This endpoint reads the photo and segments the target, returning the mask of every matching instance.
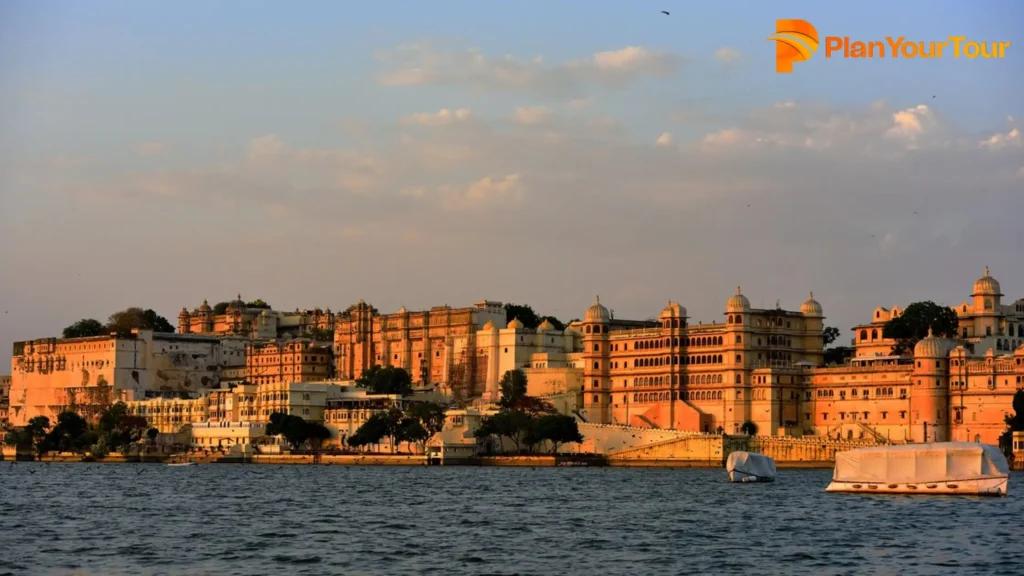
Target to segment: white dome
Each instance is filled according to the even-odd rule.
[[[914,350],[914,356],[920,358],[945,358],[954,347],[953,342],[942,338],[935,337],[931,329],[929,329],[928,335],[916,344]]]
[[[513,318],[507,325],[507,329],[520,330],[524,329],[524,326],[522,322],[517,319],[519,318]]]
[[[801,312],[804,316],[821,317],[823,314],[822,308],[819,302],[814,299],[813,292],[811,292],[808,300],[801,305]]]
[[[973,292],[972,296],[983,295],[998,296],[1002,296],[999,282],[994,278],[989,275],[989,268],[986,266],[984,275],[974,283]]]
[[[554,325],[548,320],[544,319],[538,327],[536,331],[554,331],[555,329]]]
[[[660,318],[685,318],[687,314],[686,308],[676,302],[670,301],[660,314]]]
[[[584,322],[594,322],[607,323],[610,319],[610,315],[607,308],[600,304],[599,296],[595,298],[595,302],[587,311],[584,318]]]
[[[737,286],[736,294],[730,297],[727,302],[726,307],[726,312],[743,312],[750,309],[750,304],[748,299],[742,295],[740,287]]]

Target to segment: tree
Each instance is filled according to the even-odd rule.
[[[222,301],[224,302],[219,302],[213,306],[212,311],[213,315],[221,315],[225,314],[227,310],[231,303],[227,301]]]
[[[307,422],[307,431],[308,441],[314,448],[319,449],[322,445],[324,441],[328,440],[332,436],[330,431],[324,424],[317,422]]]
[[[387,418],[384,413],[374,413],[364,422],[348,440],[348,444],[352,447],[357,448],[372,444],[377,445],[388,433],[388,427]]]
[[[47,431],[50,426],[50,421],[48,417],[44,416],[36,416],[29,420],[25,428],[25,432],[31,440],[31,444],[37,455],[41,457],[50,450],[50,445],[47,441]]]
[[[154,443],[159,434],[159,430],[156,428],[149,428],[146,433],[147,438],[150,443]]]
[[[501,398],[498,404],[503,408],[511,408],[517,406],[527,394],[527,378],[524,372],[519,369],[515,369],[504,372],[500,382]]]
[[[65,411],[58,414],[57,423],[47,435],[47,444],[53,449],[64,452],[75,452],[85,448],[84,442],[88,429],[88,424],[80,415],[72,411]]]
[[[398,427],[398,433],[397,440],[405,442],[409,444],[410,452],[411,452],[411,443],[424,444],[431,436],[418,419],[410,417],[403,418]]]
[[[109,317],[106,329],[109,332],[120,334],[129,334],[134,329],[149,329],[155,332],[174,333],[174,327],[164,318],[151,309],[143,309],[139,307],[131,307],[119,312],[116,312]]]
[[[358,304],[352,304],[339,314],[343,316],[350,316],[353,311],[358,307]],[[371,316],[376,316],[380,314],[377,308],[373,306],[370,306]]]
[[[481,425],[473,434],[478,438],[485,438],[491,436],[496,436],[509,439],[515,446],[515,451],[520,453],[522,442],[531,429],[533,419],[524,412],[516,410],[503,410],[482,420]]]
[[[329,430],[320,423],[311,423],[298,416],[275,412],[270,415],[269,422],[265,428],[265,434],[269,436],[282,436],[292,449],[298,449],[310,440],[317,445],[331,436]]]
[[[754,422],[750,421],[747,421],[741,426],[740,431],[749,436],[753,436],[757,434],[758,428]]]
[[[912,303],[899,315],[889,320],[885,325],[883,331],[883,337],[897,341],[892,349],[892,355],[900,355],[911,353],[917,342],[927,336],[930,329],[936,337],[957,338],[958,316],[952,308],[941,306],[930,301]]]
[[[356,381],[356,385],[368,389],[374,394],[388,394],[406,396],[412,393],[412,380],[410,374],[405,369],[391,366],[383,367],[376,365],[367,370],[364,370],[361,376]]]
[[[130,414],[124,402],[118,402],[107,408],[101,413],[97,427],[99,434],[105,441],[105,445],[114,448],[123,448],[139,442],[149,428],[148,423],[144,417]]]
[[[103,324],[96,319],[82,319],[63,329],[62,337],[66,338],[76,338],[98,336],[105,334],[105,328]]]
[[[267,303],[261,299],[256,299],[245,304],[246,308],[270,309],[273,308]]]
[[[545,319],[549,322],[559,331],[564,331],[566,325],[553,316],[542,316],[536,313],[530,305],[523,305],[510,303],[506,303],[504,307],[506,314],[506,323],[511,322],[512,319],[516,318],[528,329],[536,329]]]
[[[1013,414],[1006,415],[1004,420],[1007,427],[1003,434],[999,438],[999,446],[1008,457],[1012,455],[1012,440],[1013,432],[1017,432],[1024,431],[1024,390],[1017,390],[1012,400],[1012,404]]]
[[[825,365],[840,365],[845,364],[846,360],[852,357],[854,353],[854,349],[850,347],[841,346],[824,350],[824,359]]]
[[[579,432],[577,420],[571,416],[558,414],[548,414],[537,419],[530,431],[531,440],[530,444],[535,444],[545,440],[549,441],[552,445],[551,452],[556,454],[560,445],[571,442],[582,443],[583,437]]]
[[[432,437],[443,429],[446,419],[446,409],[443,405],[432,402],[415,402],[410,407],[408,411],[409,416],[416,419],[427,434],[427,436],[421,441],[425,450],[425,443]]]
[[[823,332],[823,336],[824,346],[827,347],[833,343],[839,338],[841,334],[839,328],[830,326],[825,328]]]

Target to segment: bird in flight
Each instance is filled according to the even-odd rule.
[[[667,11],[661,11],[661,13],[667,16],[671,14]]]

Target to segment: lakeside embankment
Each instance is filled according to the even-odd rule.
[[[448,459],[443,462],[428,463],[426,456],[414,454],[275,454],[243,456],[199,455],[189,456],[189,460],[198,464],[312,465],[373,466],[420,466],[431,465],[454,466],[541,467],[636,467],[659,468],[723,468],[724,464],[719,461],[672,459],[649,459],[619,458],[597,455],[558,455],[483,456],[468,458]],[[158,454],[128,455],[114,453],[99,459],[71,453],[55,453],[39,458],[32,454],[5,454],[3,460],[27,462],[33,461],[61,463],[134,463],[163,464],[182,461],[181,457]],[[832,468],[833,462],[779,462],[778,468]]]

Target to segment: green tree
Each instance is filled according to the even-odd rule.
[[[899,315],[889,320],[885,325],[883,331],[883,337],[896,340],[891,353],[897,355],[911,353],[917,342],[927,336],[930,329],[936,337],[957,338],[958,316],[952,308],[941,306],[930,301],[912,303]]]
[[[25,428],[25,432],[31,440],[31,445],[36,452],[37,456],[41,457],[51,449],[50,445],[48,441],[47,432],[50,427],[50,421],[48,417],[44,416],[36,416],[29,420]]]
[[[839,347],[829,348],[824,350],[824,361],[826,365],[840,365],[845,364],[848,359],[852,357],[854,353],[854,349],[850,347],[841,346]]]
[[[322,446],[323,442],[327,440],[331,437],[331,432],[326,426],[319,422],[307,422],[307,442],[309,442],[313,448],[318,449]]]
[[[823,336],[824,346],[827,347],[836,341],[841,335],[840,330],[836,327],[829,326],[825,328],[823,332]]]
[[[758,428],[754,422],[750,421],[747,421],[741,426],[740,431],[749,436],[753,436],[757,434]]]
[[[72,411],[62,411],[57,418],[57,423],[47,435],[48,445],[53,449],[64,452],[76,452],[86,448],[84,441],[87,437],[88,424],[80,415]]]
[[[1012,456],[1012,438],[1013,432],[1019,432],[1024,431],[1024,390],[1017,390],[1014,395],[1012,401],[1013,414],[1009,414],[1005,416],[1006,431],[999,437],[999,445],[1002,450],[1008,457]]]
[[[91,319],[82,319],[63,329],[62,334],[64,338],[76,338],[98,336],[105,334],[105,328],[103,324],[97,320]]]
[[[138,443],[149,428],[148,423],[144,417],[133,415],[129,413],[126,405],[122,402],[117,402],[104,410],[101,414],[97,426],[99,434],[104,440],[105,445],[117,449],[122,449],[131,445]]]
[[[482,420],[481,425],[474,433],[475,437],[480,438],[495,436],[502,438],[507,438],[514,444],[516,453],[521,451],[524,438],[529,434],[533,421],[529,414],[517,410],[503,410]]]
[[[524,372],[519,369],[505,371],[501,379],[500,384],[501,397],[499,403],[502,408],[512,408],[517,406],[527,394],[527,378]]]
[[[386,414],[382,412],[378,412],[371,415],[356,431],[348,440],[349,447],[360,448],[367,445],[379,445],[381,441],[388,435],[388,420]]]
[[[549,321],[557,330],[564,331],[566,325],[554,316],[544,316],[537,314],[531,306],[511,303],[506,303],[504,307],[506,314],[506,324],[515,318],[522,322],[525,328],[530,329],[535,329],[545,320]]]
[[[551,452],[556,454],[560,445],[571,442],[582,443],[583,437],[579,432],[577,420],[571,416],[558,414],[548,414],[539,417],[530,429],[531,440],[529,444],[535,444],[545,440],[551,443]]]
[[[159,430],[156,428],[149,428],[146,433],[147,438],[150,443],[154,443],[159,435]]]
[[[401,420],[398,429],[398,433],[397,440],[408,444],[411,453],[411,443],[425,444],[431,436],[418,419],[410,417],[406,417]]]
[[[367,389],[374,394],[389,394],[405,396],[412,394],[412,380],[410,374],[405,369],[391,366],[383,367],[376,365],[367,370],[364,370],[361,376],[356,381],[356,385]]]
[[[247,308],[269,309],[273,308],[267,303],[261,299],[256,299],[245,304]]]
[[[131,307],[119,312],[116,312],[109,317],[106,328],[107,332],[122,334],[130,334],[133,329],[149,329],[155,332],[174,333],[174,327],[164,318],[151,309],[143,309],[139,307]]]
[[[231,303],[227,301],[222,301],[224,302],[219,302],[212,307],[212,313],[215,315],[221,315],[225,314],[227,310]]]
[[[432,402],[416,402],[411,404],[407,412],[408,416],[416,419],[428,434],[428,436],[424,441],[428,440],[443,429],[446,419],[446,407],[440,404]]]

